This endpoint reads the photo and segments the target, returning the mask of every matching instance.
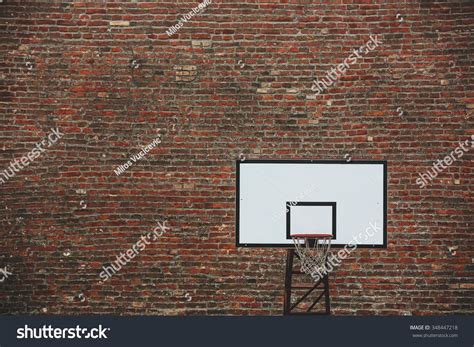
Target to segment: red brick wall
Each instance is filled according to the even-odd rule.
[[[0,267],[7,266],[12,274],[0,284],[0,313],[97,314],[281,314],[285,254],[283,250],[235,248],[235,161],[240,155],[253,159],[375,159],[389,162],[388,249],[354,251],[332,278],[332,305],[334,314],[473,314],[473,153],[469,153],[438,175],[431,186],[420,190],[415,179],[474,133],[472,114],[474,106],[472,55],[473,51],[474,3],[467,1],[411,1],[407,3],[380,1],[291,1],[213,1],[204,12],[194,16],[171,38],[164,32],[199,3],[192,1],[83,1],[3,1],[0,5],[0,140],[0,171],[27,152],[56,126],[66,135],[26,168],[0,186]],[[100,269],[154,228],[157,221],[167,220],[172,229],[151,244],[106,283],[98,284]],[[378,35],[384,43],[351,67],[345,76],[318,97],[310,90],[313,79],[322,77],[372,36]],[[118,177],[113,171],[160,134],[162,143]]]

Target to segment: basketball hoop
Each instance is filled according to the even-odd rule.
[[[332,234],[292,234],[292,238],[295,245],[295,250],[301,261],[301,271],[316,279],[317,273],[324,269],[329,251],[332,237]],[[321,271],[325,273],[327,271]]]

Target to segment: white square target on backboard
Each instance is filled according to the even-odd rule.
[[[332,245],[341,246],[351,243],[363,247],[387,247],[386,219],[387,211],[387,163],[383,161],[357,161],[287,160],[274,161],[266,160],[237,161],[236,231],[238,247],[290,247],[293,243],[291,234],[332,234]]]

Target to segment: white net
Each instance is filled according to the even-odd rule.
[[[314,278],[316,278],[318,273],[325,273],[325,267],[331,243],[332,235],[326,236],[311,237],[307,236],[293,236],[293,240],[295,245],[295,250],[301,261],[301,271],[309,275]]]

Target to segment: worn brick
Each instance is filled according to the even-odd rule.
[[[388,249],[355,249],[331,277],[332,312],[337,315],[464,315],[473,313],[473,153],[473,148],[436,177],[430,187],[419,189],[416,178],[474,134],[472,114],[474,108],[472,66],[472,1],[417,2],[361,1],[252,1],[212,2],[207,10],[192,17],[170,38],[165,32],[198,2],[122,1],[83,1],[7,0],[1,5],[0,58],[0,171],[27,152],[55,126],[64,131],[65,137],[0,187],[0,267],[9,266],[14,274],[0,284],[0,314],[225,315],[281,315],[286,250],[235,248],[235,159],[272,159],[388,160]],[[144,234],[155,229],[157,220],[167,220],[171,228],[109,280],[99,284],[101,267],[109,264]],[[376,33],[383,43],[348,67],[347,72],[318,95],[311,89],[314,79],[321,79]],[[118,177],[113,171],[160,135],[162,142]],[[364,192],[353,186],[357,198],[363,198]],[[397,12],[406,20],[399,22]]]
[[[119,20],[117,21],[110,21],[109,24],[111,26],[130,26],[130,22],[129,21]]]
[[[192,40],[192,45],[193,47],[197,47],[208,48],[212,46],[212,41],[210,40]]]

